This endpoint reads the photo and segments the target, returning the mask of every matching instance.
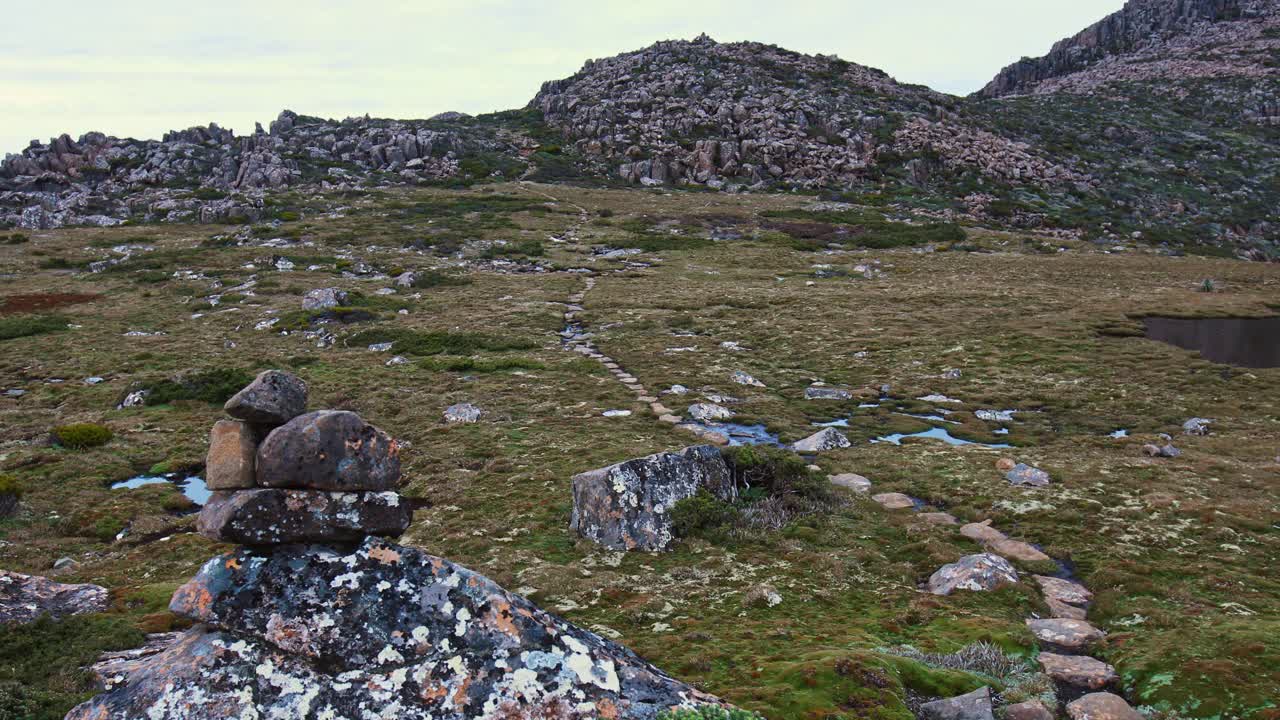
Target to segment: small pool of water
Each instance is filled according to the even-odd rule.
[[[974,442],[952,436],[945,428],[931,428],[930,430],[909,434],[895,434],[884,436],[870,440],[874,443],[888,443],[900,446],[905,438],[927,438],[941,440],[949,444],[958,446],[967,445],[975,445],[995,449],[1012,447],[1007,444],[991,444]]]
[[[896,413],[904,416],[935,422],[953,424],[961,424],[957,421],[950,420],[941,415],[902,413]]]
[[[781,446],[778,436],[769,432],[765,425],[745,425],[733,423],[707,423],[703,426],[723,434],[729,438],[731,446],[752,445],[760,445]]]
[[[1204,358],[1213,362],[1243,367],[1258,368],[1280,367],[1280,316],[1257,318],[1197,318],[1193,319],[1154,317],[1144,317],[1146,337],[1200,353]]]
[[[1122,439],[1128,437],[1129,433],[1128,429],[1118,429],[1113,432],[1109,434],[1109,437],[1116,439]]]
[[[179,477],[176,473],[158,476],[142,475],[111,484],[111,489],[132,489],[148,485],[167,483],[176,485],[186,497],[196,504],[203,506],[211,496],[211,492],[206,486],[205,482],[202,478],[194,476],[188,477]]]
[[[813,423],[814,426],[819,427],[848,427],[849,423],[849,418],[839,418],[828,422]]]

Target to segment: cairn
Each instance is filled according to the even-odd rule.
[[[401,471],[396,441],[354,412],[327,410],[306,412],[307,386],[300,378],[279,370],[267,370],[229,400],[223,409],[235,420],[219,420],[212,428],[206,467],[206,484],[214,492],[197,519],[200,533],[213,540],[257,547],[305,543],[338,544],[359,542],[367,536],[395,537],[401,535],[411,522],[412,510],[394,490]]]

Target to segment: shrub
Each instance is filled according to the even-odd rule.
[[[236,368],[220,368],[190,373],[178,379],[161,381],[151,386],[147,401],[147,405],[160,405],[182,400],[196,400],[214,404],[223,404],[233,395],[253,380],[254,375],[245,370]]]
[[[713,535],[723,528],[734,523],[738,516],[737,510],[730,504],[717,498],[705,489],[700,489],[695,496],[677,501],[672,507],[670,512],[674,533],[679,537],[689,537]]]
[[[15,475],[7,473],[0,473],[0,495],[7,495],[19,497],[23,494],[23,490],[19,481]]]
[[[112,440],[113,434],[108,427],[94,423],[76,423],[56,427],[51,431],[56,442],[61,446],[72,449],[82,449],[101,446]]]
[[[24,315],[5,318],[0,318],[0,340],[6,340],[37,335],[66,329],[68,322],[66,318],[58,315],[42,315],[38,316]]]
[[[828,501],[834,498],[829,485],[820,475],[809,470],[806,462],[796,454],[784,450],[762,446],[739,446],[725,449],[723,453],[739,488],[757,488],[774,497],[794,495],[817,501]]]
[[[461,286],[470,284],[472,281],[468,278],[462,277],[433,270],[416,272],[412,287],[419,289],[425,289],[434,287],[451,286]]]

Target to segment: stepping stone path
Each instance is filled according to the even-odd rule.
[[[1084,620],[1053,618],[1049,619],[1029,619],[1025,622],[1036,638],[1044,643],[1070,651],[1082,652],[1105,636],[1103,632]]]
[[[987,553],[965,556],[955,563],[944,566],[935,572],[929,579],[926,586],[929,592],[938,595],[948,595],[957,590],[990,591],[1004,585],[1018,583],[1017,570],[1006,559]]]
[[[1106,663],[1090,657],[1075,655],[1063,655],[1047,652],[1041,652],[1038,657],[1038,661],[1046,675],[1057,681],[1076,687],[1099,690],[1118,681],[1118,675],[1113,667]]]
[[[1142,715],[1132,708],[1124,699],[1117,695],[1109,693],[1090,693],[1068,704],[1066,710],[1071,720],[1144,720]]]

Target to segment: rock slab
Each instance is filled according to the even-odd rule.
[[[1046,652],[1040,652],[1038,659],[1044,673],[1054,680],[1073,686],[1095,690],[1099,690],[1117,681],[1118,676],[1114,668],[1106,663],[1088,656],[1074,655],[1063,655]]]
[[[0,625],[29,623],[46,614],[56,619],[82,614],[104,612],[108,606],[108,591],[101,586],[89,584],[63,584],[41,577],[0,570]]]
[[[1037,639],[1050,645],[1060,647],[1072,652],[1079,652],[1105,637],[1105,633],[1083,620],[1055,618],[1051,619],[1030,619],[1026,621],[1028,626]]]
[[[305,412],[308,390],[305,382],[292,374],[276,370],[268,370],[259,374],[252,382],[229,399],[224,406],[224,410],[233,417],[257,425],[268,427],[280,426]]]
[[[1067,705],[1067,713],[1071,720],[1143,720],[1143,716],[1131,707],[1123,698],[1110,693],[1100,692],[1085,695]]]
[[[606,717],[650,720],[667,708],[720,701],[670,677],[621,646],[569,624],[468,569],[416,550],[369,538],[352,553],[312,545],[262,554],[246,549],[208,561],[196,577],[174,595],[171,610],[202,622],[164,652],[123,669],[124,682],[72,710],[68,720],[146,717],[156,720],[220,720],[227,717],[348,718],[393,716],[401,720],[461,720],[465,718]]]
[[[214,424],[210,434],[210,444],[206,459],[205,485],[211,490],[227,490],[251,488],[255,486],[255,460],[256,448],[255,433],[248,424],[240,421],[220,420]]]
[[[299,416],[271,432],[259,447],[256,460],[256,477],[258,486],[343,491],[382,491],[394,488],[401,471],[397,444],[390,436],[349,411],[322,410]]]
[[[230,492],[221,491],[213,493],[199,514],[197,528],[201,534],[213,540],[255,546],[319,542],[342,543],[358,542],[367,536],[398,536],[406,530],[412,518],[412,508],[393,492],[334,492],[263,488]]]
[[[705,490],[720,499],[729,500],[737,495],[728,466],[719,450],[709,445],[699,445],[676,452],[661,453],[578,474],[572,480],[574,503],[570,527],[580,535],[611,549],[657,551],[665,549],[674,538],[670,510],[679,501],[693,496],[700,490]]]
[[[925,703],[920,706],[920,717],[926,720],[994,720],[992,702],[989,687],[983,687],[978,690],[959,696]]]

